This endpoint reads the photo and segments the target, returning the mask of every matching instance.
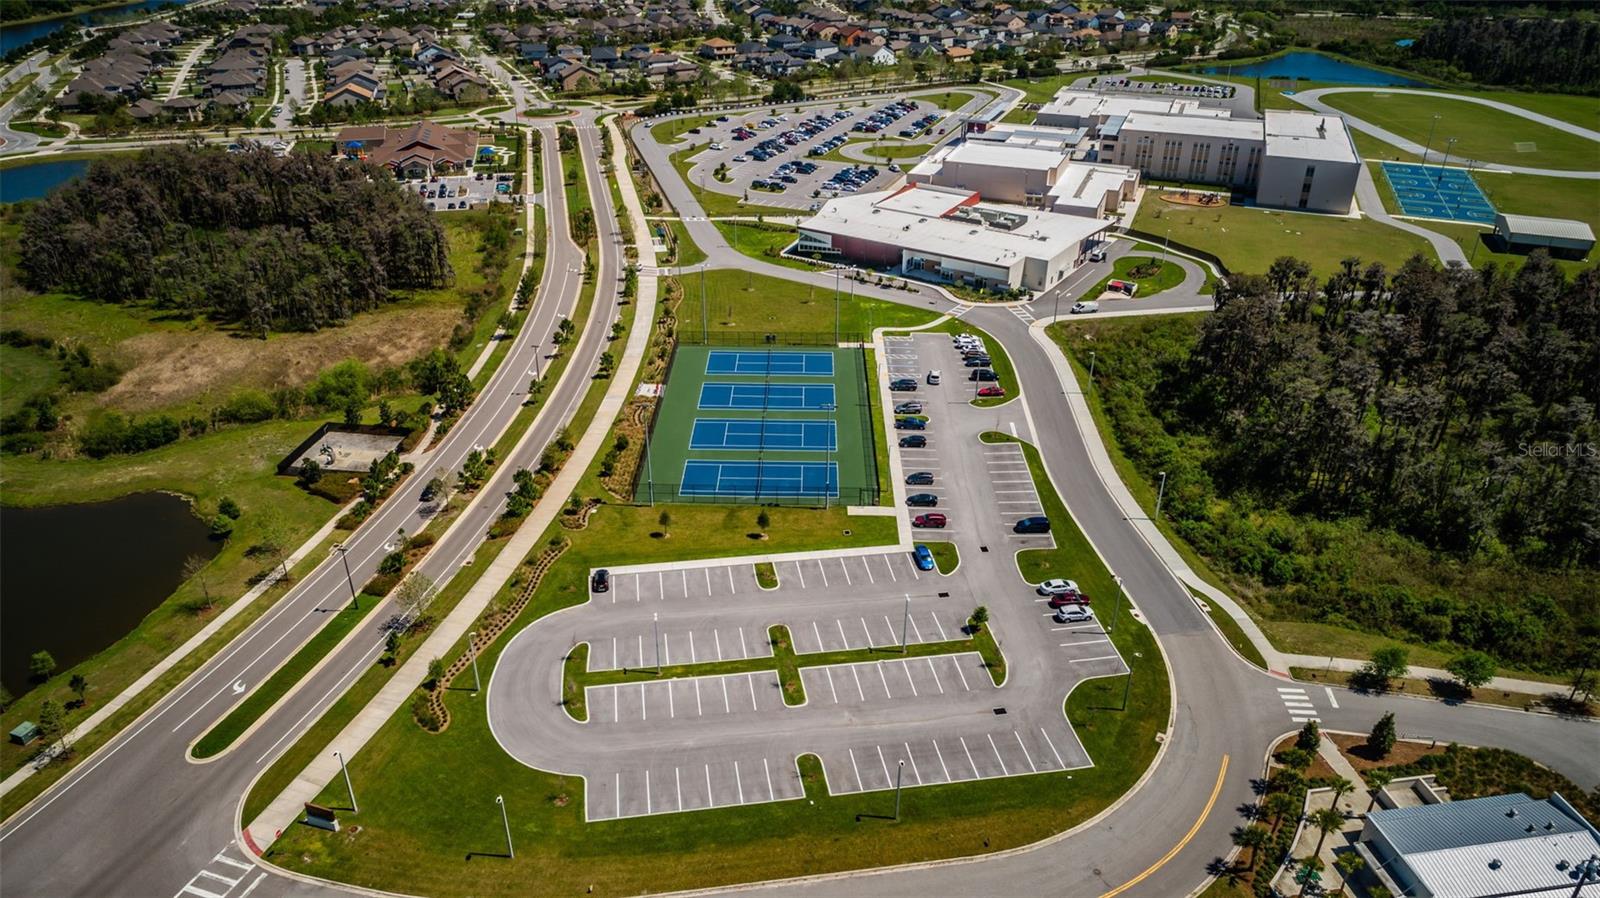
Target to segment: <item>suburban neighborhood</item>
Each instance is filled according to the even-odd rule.
[[[0,17],[0,729],[0,893],[48,896],[715,894],[1472,898],[1583,895],[1600,889],[1600,268],[1600,23],[1581,5],[1339,1],[1146,5],[865,0],[16,0]]]

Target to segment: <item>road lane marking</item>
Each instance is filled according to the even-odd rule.
[[[252,865],[239,861],[227,856],[225,850],[214,856],[213,861],[221,862],[237,868],[248,871],[254,869]]]
[[[1331,687],[1325,687],[1327,697],[1330,704],[1333,709],[1338,709],[1339,705]]]
[[[1112,898],[1132,888],[1160,869],[1181,851],[1196,835],[1212,809],[1221,791],[1229,764],[1229,756],[1225,753],[1221,759],[1220,769],[1212,791],[1198,818],[1184,836],[1161,858],[1149,867],[1122,885],[1103,894],[1100,898]]]

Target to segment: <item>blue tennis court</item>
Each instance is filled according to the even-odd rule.
[[[817,451],[837,451],[836,423],[827,420],[743,419],[697,419],[694,423],[690,439],[690,449],[708,449]]]
[[[834,376],[834,357],[832,352],[819,351],[761,350],[712,350],[707,354],[706,375],[748,375]]]
[[[679,492],[684,495],[736,497],[788,496],[839,496],[837,464],[814,462],[776,462],[687,460],[685,464]]]
[[[784,410],[798,410],[813,411],[829,409],[837,406],[834,384],[806,384],[734,383],[707,382],[702,384],[698,405],[699,409]]]
[[[1439,166],[1426,166],[1414,163],[1382,162],[1383,169],[1404,215],[1439,219],[1491,224],[1495,221],[1495,209],[1466,170]]]

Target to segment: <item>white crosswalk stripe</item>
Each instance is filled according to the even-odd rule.
[[[1292,722],[1301,723],[1313,721],[1320,722],[1320,718],[1316,713],[1316,708],[1305,689],[1292,687],[1278,687],[1278,693]]]

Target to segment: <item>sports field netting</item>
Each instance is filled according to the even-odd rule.
[[[1438,219],[1467,221],[1491,225],[1495,220],[1495,209],[1479,188],[1469,173],[1463,169],[1398,162],[1383,162],[1382,167],[1404,215]]]
[[[750,375],[757,376],[778,375],[832,377],[834,373],[834,354],[830,351],[775,350],[711,350],[707,357],[705,371],[706,375]]]
[[[752,334],[742,343],[731,338],[712,347],[681,338],[671,360],[635,484],[637,502],[694,502],[876,505],[881,494],[873,421],[875,393],[865,351],[859,346],[837,348],[806,334],[792,339],[783,335]]]
[[[728,498],[748,498],[809,496],[819,498],[825,496],[838,497],[838,464],[818,462],[776,462],[687,460],[684,466],[680,490],[683,495],[713,496]]]
[[[715,450],[761,450],[834,451],[838,448],[835,423],[827,420],[766,419],[696,419],[691,432],[689,448]]]
[[[737,383],[707,382],[701,385],[698,408],[704,410],[743,409],[794,410],[820,411],[836,406],[836,394],[833,384]]]

